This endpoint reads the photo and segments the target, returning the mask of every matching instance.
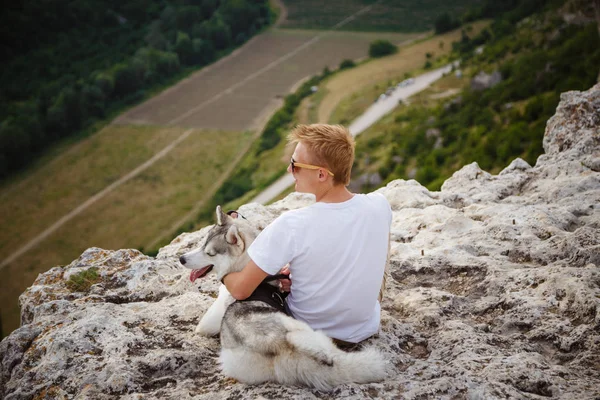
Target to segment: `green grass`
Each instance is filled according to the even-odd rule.
[[[20,293],[33,282],[38,275],[53,265],[65,265],[91,246],[108,249],[143,248],[172,228],[173,224],[189,212],[191,206],[211,196],[211,190],[216,190],[229,168],[253,139],[252,133],[248,132],[194,130],[186,139],[153,165],[94,203],[90,207],[73,218],[47,238],[0,271],[2,314],[5,329],[13,329],[18,326],[19,314],[17,299]],[[150,158],[186,130],[176,127],[120,126],[110,125],[93,137],[81,142],[59,157],[22,180],[0,190],[0,223],[3,227],[0,237],[0,258],[7,256],[96,193]]]
[[[452,42],[459,40],[461,36],[461,28],[441,35],[430,36],[400,48],[397,54],[379,59],[370,59],[363,62],[360,66],[336,75],[327,81],[325,88],[333,93],[320,100],[317,107],[322,120],[332,123],[350,124],[356,116],[361,115],[374,101],[382,93],[389,87],[407,78],[426,72],[424,68],[426,61],[432,60],[432,69],[448,63],[452,47]],[[490,21],[479,21],[468,25],[475,35],[490,25]],[[427,54],[432,55],[428,59]]]
[[[88,269],[75,274],[70,277],[66,284],[67,288],[74,292],[87,292],[93,284],[95,284],[101,281],[101,278],[98,273],[98,269],[96,267],[92,267]]]
[[[496,35],[488,42],[481,55],[472,56],[473,45],[465,43],[465,52],[461,54],[464,79],[450,75],[434,84],[430,89],[412,97],[409,106],[401,106],[370,128],[357,139],[355,175],[378,172],[385,183],[395,179],[415,179],[431,190],[439,190],[444,181],[464,165],[475,162],[483,169],[496,174],[519,156],[532,165],[543,151],[542,141],[547,120],[555,113],[560,93],[569,90],[585,90],[596,82],[596,71],[588,66],[600,64],[600,42],[595,24],[584,26],[570,26],[563,29],[557,41],[536,33],[553,31],[556,27],[554,19],[538,16],[521,25],[516,31]],[[505,79],[494,87],[478,92],[470,91],[469,84],[471,77],[481,71],[490,72],[499,69]],[[452,102],[453,97],[436,99],[435,96],[457,88],[462,90],[459,100]],[[586,58],[569,56],[575,54],[586,54]],[[552,65],[552,69],[545,69],[545,65]],[[364,187],[367,192],[374,188]]]

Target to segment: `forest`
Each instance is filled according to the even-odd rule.
[[[11,4],[0,15],[0,61],[3,65],[0,78],[0,180],[34,161],[48,147],[61,139],[80,134],[92,129],[95,123],[113,115],[193,71],[214,61],[246,41],[272,21],[273,16],[267,0],[132,0],[124,2],[112,0],[53,0],[41,2],[29,0]]]

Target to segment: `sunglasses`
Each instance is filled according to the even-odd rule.
[[[327,169],[326,168],[308,164],[299,163],[295,161],[292,156],[290,163],[292,172],[296,172],[295,169],[298,168],[313,169],[311,170],[324,169],[329,174],[333,177],[335,173],[333,173]]]

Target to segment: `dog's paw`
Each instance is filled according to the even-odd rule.
[[[196,326],[195,331],[195,333],[206,337],[210,337],[218,335],[220,332],[220,325],[219,327],[215,327],[214,325],[204,323],[203,325],[202,321]]]

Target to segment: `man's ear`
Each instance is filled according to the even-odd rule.
[[[230,244],[232,244],[240,246],[242,250],[244,250],[245,244],[240,235],[237,226],[233,223],[228,230],[226,234],[226,241]]]
[[[325,181],[327,177],[327,175],[323,170],[319,169],[319,175],[318,177],[321,182]]]

